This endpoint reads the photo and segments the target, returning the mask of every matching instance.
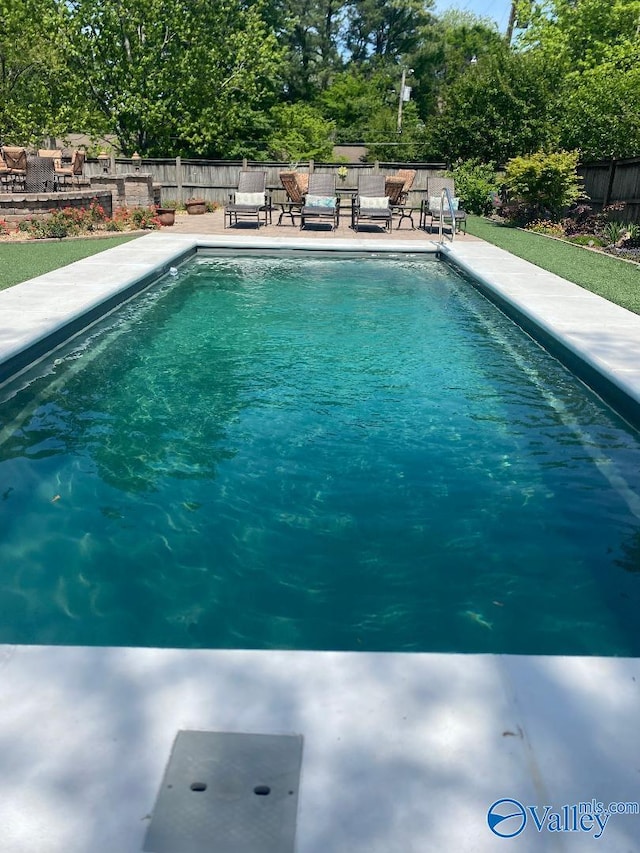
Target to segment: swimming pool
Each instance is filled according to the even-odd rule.
[[[1,642],[207,647],[609,654],[637,654],[638,565],[640,550],[638,435],[446,265],[428,259],[200,257],[174,281],[163,281],[4,403],[0,471],[2,506],[0,620]]]

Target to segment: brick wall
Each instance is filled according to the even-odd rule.
[[[0,195],[0,218],[5,220],[10,226],[15,227],[19,222],[35,216],[41,218],[47,218],[53,210],[57,210],[69,207],[84,208],[88,207],[95,198],[103,208],[107,216],[112,216],[113,210],[112,196],[110,192],[103,190],[78,190],[69,192],[51,193],[13,193]]]

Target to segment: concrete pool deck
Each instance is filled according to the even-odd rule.
[[[509,846],[526,853],[598,850],[625,853],[638,850],[640,815],[612,815],[601,832],[598,822],[573,818],[572,804],[631,802],[640,801],[640,659],[478,655],[159,650],[0,645],[3,678],[0,682],[0,850],[4,853],[133,853],[140,850],[175,735],[181,729],[304,735],[296,853],[468,853],[493,853]],[[269,237],[253,234],[193,235],[163,230],[0,293],[0,362],[6,362],[142,279],[165,271],[195,247],[307,249],[435,253],[439,248],[427,238],[401,240],[396,233],[379,238]],[[482,241],[445,243],[441,252],[543,328],[640,402],[640,318]],[[500,838],[488,829],[487,810],[503,797],[537,808],[516,840]],[[539,830],[535,824],[551,806]]]

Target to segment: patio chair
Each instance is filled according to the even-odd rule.
[[[0,187],[4,186],[8,188],[11,183],[10,171],[4,158],[0,155]]]
[[[412,169],[399,169],[395,175],[386,177],[385,188],[385,192],[389,197],[393,215],[399,217],[395,228],[400,228],[402,223],[405,219],[409,220],[413,229],[414,227],[413,212],[420,209],[408,203],[410,190],[416,177],[417,171]]]
[[[58,190],[60,186],[66,186],[68,180],[72,184],[75,182],[79,187],[83,174],[85,159],[85,153],[76,149],[73,153],[70,166],[62,166],[61,151],[59,159],[54,158],[54,191]]]
[[[26,185],[27,163],[27,155],[25,147],[4,146],[1,152],[4,160],[9,171],[9,176],[13,191],[20,184],[24,190]]]
[[[287,194],[287,201],[280,204],[281,210],[277,224],[281,226],[284,215],[288,215],[291,219],[292,224],[295,225],[295,214],[300,215],[304,206],[305,196],[308,189],[308,184],[309,176],[293,171],[285,171],[280,173],[280,181]]]
[[[237,189],[229,195],[229,201],[224,208],[224,228],[229,227],[233,224],[237,225],[239,219],[255,219],[259,229],[262,218],[267,226],[271,221],[271,200],[266,188],[266,171],[240,171]]]
[[[466,213],[459,204],[459,200],[455,195],[455,182],[453,178],[443,177],[428,177],[427,182],[427,198],[425,202],[425,211],[424,220],[426,225],[426,217],[430,215],[432,219],[440,217],[441,198],[443,189],[447,189],[451,195],[454,208],[451,212],[445,201],[443,216],[444,221],[450,224],[453,222],[453,226],[458,233],[462,228],[466,234]]]
[[[385,175],[360,175],[358,183],[358,193],[352,209],[352,227],[357,231],[361,221],[377,223],[381,223],[390,233],[392,229],[392,209],[388,197],[385,193]]]
[[[308,221],[330,221],[334,231],[339,225],[340,211],[340,201],[336,193],[336,178],[334,174],[320,173],[315,173],[309,176],[308,192],[305,199],[305,203],[301,211],[301,230],[305,227]]]
[[[412,187],[418,170],[410,169],[398,169],[395,177],[400,177],[404,179],[404,185],[401,198],[400,203],[404,204]]]

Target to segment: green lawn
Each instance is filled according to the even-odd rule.
[[[622,261],[607,255],[588,250],[557,240],[553,240],[538,234],[498,224],[477,216],[468,216],[468,232],[538,266],[554,273],[640,315],[640,266]]]
[[[52,241],[40,242],[32,241],[21,243],[0,243],[0,290],[74,262],[130,240],[136,239],[138,235],[123,235],[106,238],[92,238],[63,241]]]

